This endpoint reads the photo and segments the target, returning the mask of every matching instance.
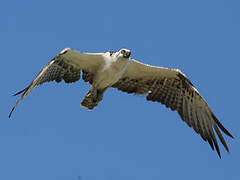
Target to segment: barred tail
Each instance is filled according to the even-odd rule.
[[[90,110],[91,110],[98,105],[101,100],[102,100],[103,96],[104,93],[107,88],[105,89],[92,89],[92,88],[88,91],[87,95],[86,95],[81,103],[82,106]]]

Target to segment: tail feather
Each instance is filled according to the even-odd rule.
[[[93,90],[92,88],[88,91],[87,95],[86,95],[81,103],[82,106],[90,110],[91,110],[98,105],[101,100],[102,100],[103,96],[104,93],[106,89],[102,90]]]

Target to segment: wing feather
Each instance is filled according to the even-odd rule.
[[[91,79],[92,81],[94,75],[99,67],[103,62],[103,53],[83,53],[69,48],[65,48],[57,55],[43,68],[32,82],[24,89],[14,94],[14,96],[21,94],[22,94],[12,109],[9,115],[9,119],[10,118],[13,112],[21,100],[30,93],[37,86],[42,84],[46,82],[55,81],[59,83],[63,80],[67,83],[77,82],[80,78],[80,74],[81,70],[85,73],[91,74]]]
[[[198,121],[195,110],[196,108],[195,107],[195,103],[191,106],[191,111],[192,117],[191,121],[192,119],[191,124],[192,124],[195,131],[195,132],[199,134],[200,132],[198,124]]]
[[[146,99],[149,101],[159,102],[163,104],[172,110],[176,110],[180,116],[182,120],[186,122],[188,126],[193,128],[203,139],[205,142],[206,140],[214,151],[215,148],[220,158],[221,156],[219,148],[214,132],[214,129],[217,134],[221,142],[227,151],[229,150],[225,141],[218,127],[227,135],[233,138],[233,137],[224,127],[212,112],[204,99],[190,81],[180,70],[158,67],[144,64],[139,62],[135,60],[132,60],[127,68],[125,73],[121,79],[115,84],[112,87],[124,92],[138,94],[146,94]]]
[[[206,136],[205,136],[207,141],[212,149],[213,151],[214,149],[214,145],[213,147],[212,139],[209,137],[211,137],[210,133],[211,129],[211,123],[212,125],[211,120],[205,118],[207,117],[204,117],[204,113],[201,113],[201,117],[203,120],[203,126],[205,130]]]

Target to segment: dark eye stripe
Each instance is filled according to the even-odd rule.
[[[124,54],[126,51],[125,50],[121,50],[121,54]]]

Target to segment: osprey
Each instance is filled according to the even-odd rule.
[[[109,88],[115,88],[126,93],[141,94],[146,95],[146,100],[150,101],[159,102],[172,110],[176,110],[180,116],[182,120],[195,130],[196,133],[200,134],[203,140],[208,142],[213,151],[215,148],[220,158],[221,158],[219,147],[216,138],[215,133],[217,134],[226,151],[229,151],[228,147],[219,129],[227,135],[233,138],[233,137],[224,127],[216,117],[204,99],[190,81],[180,70],[147,65],[130,58],[131,51],[127,49],[122,49],[116,52],[92,53],[85,53],[74,50],[70,48],[65,48],[48,63],[30,84],[30,85],[21,91],[14,94],[14,96],[22,94],[9,114],[9,118],[21,100],[26,96],[37,86],[50,81],[55,81],[59,83],[63,80],[67,83],[75,82],[79,80],[81,71],[83,80],[90,83],[91,87],[81,103],[82,106],[90,110],[97,106],[102,99],[105,91]]]

